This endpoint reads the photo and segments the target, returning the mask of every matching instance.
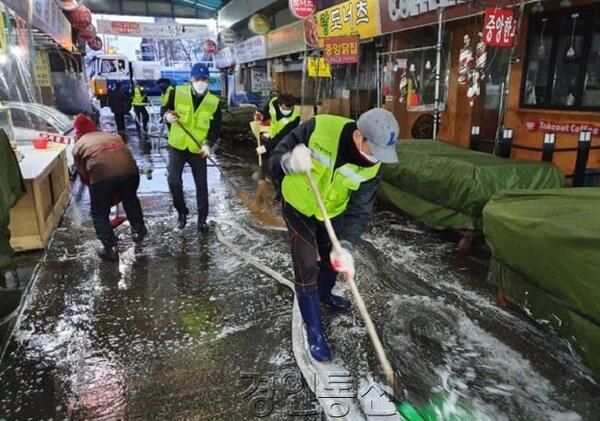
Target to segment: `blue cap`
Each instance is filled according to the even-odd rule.
[[[209,72],[208,68],[205,64],[201,63],[197,63],[195,64],[194,64],[191,70],[191,77],[196,78],[208,78],[209,76]]]

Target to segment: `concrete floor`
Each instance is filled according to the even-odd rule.
[[[32,296],[0,366],[0,419],[14,420],[69,419],[122,419],[217,420],[252,419],[260,415],[268,419],[322,419],[323,410],[303,383],[293,356],[290,336],[292,293],[267,276],[239,260],[217,240],[214,231],[203,237],[197,234],[194,217],[184,231],[178,230],[166,183],[165,150],[130,139],[141,168],[152,171],[152,180],[143,175],[140,195],[150,235],[140,247],[130,241],[127,224],[119,228],[120,263],[104,263],[95,256],[96,241],[89,214],[88,190],[75,184],[71,204],[33,280]],[[357,249],[358,281],[394,367],[399,371],[404,398],[419,404],[433,393],[449,394],[467,402],[481,420],[595,420],[600,412],[600,388],[562,342],[529,321],[496,306],[493,288],[485,282],[486,261],[456,258],[451,241],[381,207],[371,230]],[[292,275],[285,234],[259,228],[215,168],[209,168],[210,218],[222,228],[227,238],[291,280]],[[324,313],[328,334],[335,356],[350,370],[357,392],[365,378],[382,379],[359,315],[354,311],[343,315]],[[250,158],[233,159],[240,147],[226,145],[227,154],[220,157],[227,174],[251,193],[252,189]],[[194,210],[193,183],[188,169],[185,176],[188,204]],[[342,293],[349,296],[347,285],[339,286]]]

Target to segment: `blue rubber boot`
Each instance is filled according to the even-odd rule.
[[[337,274],[332,272],[320,271],[317,279],[320,302],[333,310],[340,311],[347,311],[351,306],[351,302],[348,300],[340,296],[332,294],[332,290],[335,284],[337,278]]]
[[[296,287],[296,295],[301,313],[305,324],[310,353],[314,359],[320,362],[327,362],[332,359],[332,355],[323,332],[320,314],[319,303],[319,296],[316,288],[309,292],[300,291]]]

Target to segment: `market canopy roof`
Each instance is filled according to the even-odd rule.
[[[229,0],[165,0],[161,1],[153,0],[84,0],[83,3],[94,13],[104,14],[161,17],[196,18],[215,18],[217,13]]]

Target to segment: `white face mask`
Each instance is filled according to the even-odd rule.
[[[362,148],[360,148],[359,151],[360,155],[366,160],[371,163],[374,164],[378,163],[379,161],[376,157],[370,154],[368,154],[362,151]]]
[[[294,109],[289,109],[287,110],[280,107],[279,109],[281,113],[284,117],[287,117],[291,115],[293,110]]]
[[[208,83],[204,81],[194,81],[193,80],[192,85],[194,89],[197,94],[201,95],[205,93],[208,87]]]

